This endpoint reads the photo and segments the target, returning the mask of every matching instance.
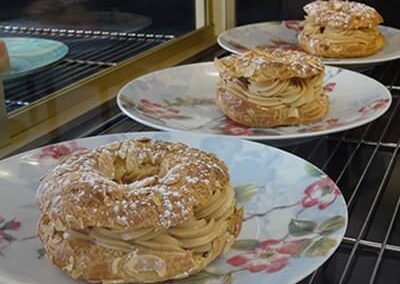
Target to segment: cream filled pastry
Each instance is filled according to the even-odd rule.
[[[143,139],[120,142],[104,146],[68,157],[48,173],[41,182],[37,194],[37,198],[41,212],[38,228],[38,234],[43,243],[49,260],[75,278],[81,278],[92,282],[115,283],[156,282],[187,277],[201,270],[222,253],[229,249],[240,230],[243,211],[236,208],[234,193],[225,164],[214,155],[182,144]]]
[[[324,117],[328,110],[328,99],[323,92],[323,85],[324,67],[321,61],[316,57],[297,51],[274,49],[255,49],[240,55],[233,55],[220,59],[214,60],[220,75],[220,79],[217,85],[217,105],[226,116],[239,123],[255,127],[269,127],[285,125],[294,125],[318,121]]]
[[[324,57],[340,58],[368,56],[375,53],[383,47],[384,43],[384,38],[378,26],[383,20],[380,14],[373,8],[361,3],[347,1],[331,0],[329,1],[317,1],[307,4],[304,8],[306,14],[303,31],[299,36],[299,45],[306,51],[312,54]]]

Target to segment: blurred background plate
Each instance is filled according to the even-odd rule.
[[[240,26],[227,31],[219,35],[218,42],[221,47],[231,52],[240,54],[251,48],[262,47],[273,47],[287,49],[300,49],[297,44],[298,42],[297,37],[303,26],[303,21],[274,21]],[[369,56],[356,58],[324,58],[322,59],[325,64],[343,66],[359,67],[361,65],[380,63],[400,58],[400,30],[395,28],[380,26],[381,31],[385,38],[385,45],[381,50],[374,54]]]
[[[7,38],[0,38],[2,40],[6,43],[10,59],[10,70],[2,76],[5,79],[10,79],[25,75],[38,69],[58,61],[64,57],[68,52],[69,48],[64,43],[57,41],[45,39],[18,37],[9,37]]]

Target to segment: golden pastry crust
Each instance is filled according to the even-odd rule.
[[[328,1],[314,1],[304,6],[304,10],[308,15],[313,17],[313,21],[320,26],[342,29],[349,29],[372,28],[382,23],[384,18],[373,8],[362,3],[338,0],[330,0]]]
[[[329,109],[329,100],[323,93],[316,99],[309,103],[298,108],[298,115],[294,116],[290,115],[293,109],[287,106],[278,109],[268,108],[264,108],[254,103],[241,99],[222,90],[218,90],[217,95],[217,106],[225,115],[234,121],[241,124],[253,127],[270,127],[305,124],[321,120],[325,117]]]
[[[242,55],[233,55],[225,57],[215,61],[215,64],[220,73],[226,73],[232,77],[242,77],[251,78],[255,81],[264,81],[267,79],[273,80],[275,79],[284,80],[292,78],[307,78],[321,73],[324,69],[323,63],[318,58],[299,51],[276,49],[263,49],[259,48],[248,51]]]
[[[89,152],[71,156],[53,169],[42,181],[38,188],[37,199],[41,212],[48,212],[50,218],[54,221],[58,221],[70,228],[79,229],[90,227],[104,227],[112,229],[123,229],[128,228],[137,229],[155,226],[166,227],[174,226],[193,216],[193,208],[207,203],[217,182],[225,183],[229,180],[226,166],[213,154],[209,154],[182,144],[147,140],[132,140],[122,143],[117,143],[105,146]],[[163,196],[163,192],[166,188],[177,193]],[[167,215],[163,215],[166,205],[173,207]],[[177,201],[185,203],[183,207],[173,206]],[[145,187],[154,191],[149,196],[148,190],[138,190]],[[125,183],[123,179],[128,180],[140,180],[132,183]],[[155,174],[159,174],[157,178],[153,178]],[[157,198],[164,202],[156,202]],[[160,183],[166,186],[161,188]],[[191,179],[197,181],[191,183]],[[187,160],[195,157],[197,159]],[[151,177],[147,179],[142,177]]]
[[[230,236],[237,236],[240,231],[243,213],[243,209],[235,210],[230,219],[227,236],[216,237],[212,242],[212,249],[205,255],[195,254],[190,251],[180,252],[147,251],[146,249],[140,249],[130,252],[124,252],[96,245],[90,242],[78,239],[65,239],[62,232],[56,230],[54,226],[49,220],[48,215],[42,215],[38,227],[38,234],[44,245],[47,257],[53,264],[62,269],[69,274],[75,279],[80,278],[93,282],[112,283],[150,283],[174,279],[184,278],[194,274],[204,269],[207,265],[230,247]],[[149,262],[154,261],[159,262],[164,274],[162,276],[154,270],[142,271],[140,265],[145,265],[146,260]],[[136,261],[143,259],[142,264]],[[135,270],[135,264],[138,266]]]
[[[384,43],[384,38],[379,29],[378,25],[384,21],[381,15],[374,9],[362,3],[333,0],[331,1],[316,1],[306,5],[304,9],[308,15],[305,17],[304,28],[298,38],[300,47],[309,53],[318,56],[330,58],[346,58],[367,56],[375,53],[383,47]]]
[[[177,143],[141,139],[119,142],[70,156],[49,172],[38,187],[37,198],[41,213],[38,229],[38,234],[43,243],[48,257],[54,264],[67,272],[74,278],[82,278],[90,281],[109,283],[144,282],[153,282],[185,277],[201,270],[231,245],[240,230],[243,211],[236,208],[233,191],[225,164],[214,155]]]
[[[329,106],[328,99],[323,92],[323,85],[324,67],[320,59],[303,52],[278,50],[258,49],[247,52],[244,56],[233,55],[217,60],[216,64],[220,74],[220,80],[217,85],[217,106],[227,117],[239,123],[254,127],[270,127],[288,125],[295,125],[319,121],[326,115]]]

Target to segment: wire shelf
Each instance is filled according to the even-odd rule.
[[[144,51],[169,40],[176,36],[168,30],[160,31],[151,31],[151,30],[135,33],[79,30],[54,29],[46,28],[33,28],[14,26],[0,25],[0,37],[8,37],[13,36],[17,37],[24,36],[46,38],[64,42],[70,48],[69,52],[65,58],[49,66],[43,68],[34,73],[15,79],[4,81],[4,87],[7,112],[11,112],[25,106],[29,105],[33,102],[100,71],[113,66],[126,59],[134,56]]]

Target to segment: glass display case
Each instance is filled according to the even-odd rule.
[[[233,27],[261,22],[303,19],[302,6],[311,1],[301,0],[203,0],[144,1],[62,0],[16,0],[0,2],[0,37],[30,37],[60,41],[68,46],[69,52],[58,61],[25,75],[9,79],[5,78],[0,86],[0,157],[6,157],[42,146],[63,141],[110,134],[160,130],[131,119],[118,108],[115,98],[122,86],[137,77],[170,66],[210,61],[230,54],[216,43],[218,35]],[[300,284],[333,283],[400,283],[400,196],[399,163],[400,135],[400,58],[359,68],[348,67],[374,79],[390,92],[392,102],[389,109],[381,117],[362,126],[349,130],[302,139],[298,138],[287,141],[261,140],[257,142],[282,149],[313,163],[334,180],[347,203],[348,225],[345,235],[336,252],[319,268],[302,280]],[[386,25],[399,28],[400,24],[394,0],[386,1],[362,1],[376,8],[384,17]],[[228,126],[233,133],[245,134],[247,129],[234,124]],[[355,88],[359,88],[359,82],[353,82]],[[369,109],[359,109],[361,114]],[[339,123],[339,116],[332,124]],[[332,125],[317,126],[327,128]]]
[[[41,135],[39,129],[32,134],[32,127],[55,121],[54,127],[83,113],[115,97],[117,91],[122,85],[136,76],[177,63],[212,45],[215,41],[212,11],[221,7],[209,1],[117,1],[2,1],[0,12],[0,37],[5,38],[27,38],[51,40],[62,43],[65,49],[63,54],[55,58],[51,58],[54,54],[44,52],[42,47],[39,55],[32,50],[33,55],[42,60],[51,60],[42,67],[39,62],[31,72],[3,77],[4,93],[1,100],[2,116],[1,131],[2,141],[12,148],[17,147],[12,139],[30,131],[29,136]],[[23,56],[31,56],[28,51],[24,51]],[[33,49],[36,42],[30,42]]]

